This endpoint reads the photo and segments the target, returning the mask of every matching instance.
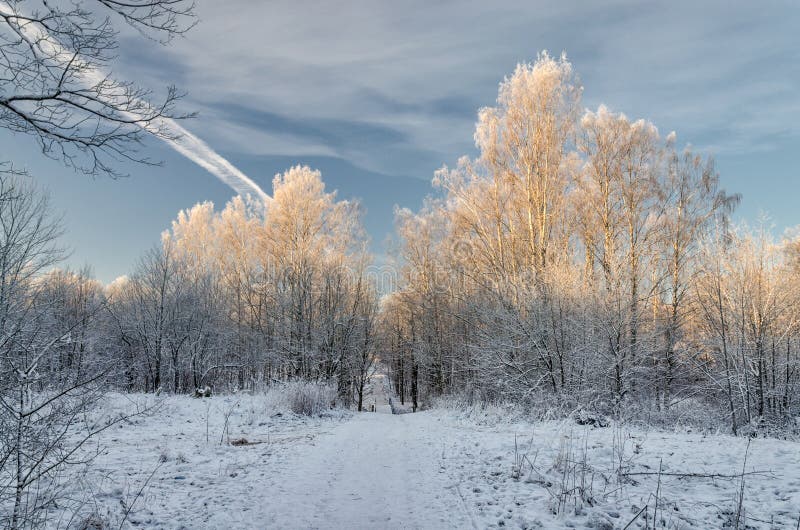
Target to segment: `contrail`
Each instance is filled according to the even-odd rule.
[[[262,200],[266,206],[272,199],[261,187],[198,137],[186,129],[175,120],[168,118],[158,118],[148,124],[142,123],[143,117],[130,112],[120,112],[126,117],[139,123],[142,128],[150,132],[160,131],[167,134],[156,135],[176,151],[205,169],[231,188],[238,194],[244,196],[250,195]],[[70,61],[73,55],[39,25],[23,22],[19,27],[20,31],[56,63],[63,64]],[[84,63],[83,67],[87,68],[83,73],[87,80],[95,84],[102,82],[106,78],[99,70]],[[19,16],[15,9],[4,0],[0,0],[0,13],[5,17],[13,18]]]
[[[244,196],[251,195],[260,199],[266,206],[272,199],[262,188],[235,166],[215,151],[202,140],[172,119],[160,118],[157,128],[169,130],[173,138],[162,138],[165,142],[178,152],[205,169],[230,187],[240,195]]]

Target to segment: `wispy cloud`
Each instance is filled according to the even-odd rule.
[[[329,150],[331,154],[376,171],[427,177],[438,164],[449,163],[472,148],[472,129],[478,107],[493,104],[499,82],[519,61],[532,60],[539,50],[567,51],[586,86],[585,105],[593,107],[602,102],[631,116],[653,119],[662,130],[677,129],[679,136],[696,144],[740,151],[743,141],[756,152],[768,147],[798,114],[789,104],[800,78],[800,55],[793,36],[800,21],[800,9],[789,1],[731,6],[728,1],[714,0],[699,5],[689,1],[644,5],[636,1],[556,3],[504,0],[490,5],[477,1],[412,2],[404,5],[353,0],[299,10],[295,2],[281,1],[264,4],[233,0],[221,11],[212,3],[199,3],[201,24],[171,50],[166,58],[176,65],[195,105],[209,114],[251,130],[269,132],[271,137],[229,146],[250,153],[277,154],[284,146],[275,124],[287,125],[293,152]],[[154,76],[164,66],[153,64]]]
[[[173,119],[160,117],[146,122],[142,116],[128,111],[119,113],[126,118],[140,123],[143,129],[155,133],[176,151],[207,170],[233,189],[236,193],[244,196],[252,195],[265,203],[272,199],[255,182],[214,150],[200,138],[193,134]],[[45,52],[46,57],[55,64],[67,64],[74,61],[72,50],[68,50],[41,25],[31,24],[24,24],[19,27],[21,32]],[[107,74],[84,62],[82,76],[89,85],[103,84]],[[0,12],[5,16],[24,16],[29,14],[17,12],[16,7],[0,0]],[[142,102],[143,109],[148,107]]]
[[[166,48],[147,42],[131,29],[131,40],[124,36],[113,74],[154,89],[173,83],[190,93],[182,108],[201,113],[198,119],[180,123],[261,184],[292,164],[307,163],[322,170],[329,189],[339,189],[342,197],[361,197],[367,210],[365,223],[378,247],[391,229],[393,203],[416,208],[430,188],[426,181],[442,163],[453,164],[460,155],[474,153],[472,135],[478,107],[494,104],[499,81],[520,61],[532,60],[542,48],[557,53],[566,50],[585,86],[584,105],[593,109],[601,102],[632,117],[652,119],[662,131],[677,130],[679,140],[715,154],[726,188],[744,193],[741,215],[754,219],[762,208],[784,225],[799,223],[794,199],[800,191],[800,181],[794,161],[800,122],[800,52],[796,35],[800,22],[800,4],[795,0],[737,3],[726,0],[655,2],[628,0],[554,2],[541,0],[412,0],[400,3],[350,0],[298,4],[295,0],[213,2],[206,0],[197,3],[201,24]],[[116,277],[169,221],[174,212],[202,199],[226,200],[228,191],[171,153],[156,146],[166,168],[132,168],[130,182],[113,184],[65,178],[33,154],[28,157],[47,177],[59,206],[70,211],[79,256],[98,265],[108,279]],[[0,149],[24,153],[31,151],[26,138],[5,134]],[[143,203],[158,189],[164,193],[147,203],[148,215],[128,204],[136,198]],[[100,228],[92,214],[99,205],[109,207],[106,221]]]

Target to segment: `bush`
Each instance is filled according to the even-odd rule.
[[[274,410],[290,411],[298,415],[317,416],[329,410],[336,400],[336,389],[333,385],[321,383],[296,381],[270,387],[266,392],[267,400]]]
[[[476,398],[474,393],[453,394],[432,398],[431,403],[434,408],[448,410],[477,422],[487,424],[570,419],[580,425],[606,427],[615,422],[622,424],[639,426],[643,428],[652,427],[683,432],[730,432],[729,419],[709,402],[701,399],[683,399],[665,411],[657,409],[652,400],[626,400],[621,404],[615,404],[610,400],[591,395],[551,394],[544,392],[532,392],[524,398],[510,399],[500,399]],[[739,435],[776,437],[793,439],[800,435],[800,418],[794,428],[787,422],[779,423],[775,420],[762,419],[747,425],[739,425]]]

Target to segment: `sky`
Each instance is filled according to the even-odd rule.
[[[273,175],[299,163],[321,170],[328,189],[337,190],[340,198],[359,199],[366,210],[364,222],[379,260],[385,253],[395,205],[419,209],[435,170],[445,164],[453,166],[461,155],[475,155],[473,135],[478,108],[495,104],[499,82],[520,62],[534,61],[539,51],[566,52],[584,87],[582,105],[593,110],[602,103],[633,118],[651,119],[663,134],[676,130],[679,144],[689,144],[715,159],[724,189],[744,196],[736,217],[754,224],[766,214],[776,234],[800,224],[800,174],[795,154],[800,152],[800,2],[789,0],[757,2],[705,1],[642,2],[630,0],[553,2],[535,1],[359,1],[317,2],[293,1],[197,0],[198,26],[166,48],[125,30],[113,74],[162,93],[169,83],[188,93],[179,109],[199,116],[181,123],[269,192]],[[212,175],[155,139],[144,144],[149,156],[164,163],[159,167],[124,165],[127,179],[88,178],[41,156],[33,139],[0,130],[0,159],[26,167],[49,193],[64,219],[64,245],[71,249],[68,266],[92,265],[97,278],[105,283],[131,271],[140,255],[157,242],[179,210],[209,199],[220,209],[234,192]]]

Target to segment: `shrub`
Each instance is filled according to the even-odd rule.
[[[274,410],[290,411],[298,415],[317,416],[330,409],[332,404],[336,402],[336,388],[330,384],[296,381],[270,387],[266,393],[267,401]]]

